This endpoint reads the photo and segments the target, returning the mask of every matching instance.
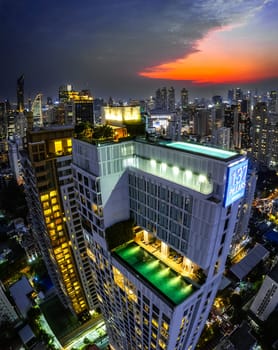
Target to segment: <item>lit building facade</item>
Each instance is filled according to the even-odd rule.
[[[59,108],[63,110],[64,112],[63,124],[69,125],[73,125],[82,122],[87,122],[94,123],[94,100],[89,90],[85,90],[77,91],[73,90],[72,85],[67,85],[59,87]]]
[[[22,162],[23,166],[27,199],[34,237],[39,246],[51,279],[62,302],[76,314],[81,316],[96,306],[97,301],[86,249],[86,245],[77,208],[71,170],[73,127],[54,127],[35,131],[28,130],[27,139],[27,152],[22,152]]]
[[[266,103],[264,102],[258,102],[255,106],[253,111],[252,120],[252,153],[255,158],[266,165],[269,163],[271,152],[271,145],[269,143],[268,137],[270,136],[269,131],[269,127],[270,125],[269,120],[269,116]]]
[[[93,144],[73,139],[73,175],[75,182],[83,228],[90,241],[89,254],[96,281],[97,294],[106,324],[112,348],[118,350],[150,349],[187,350],[195,348],[206,321],[222,277],[238,213],[238,204],[244,194],[248,160],[237,153],[183,142],[165,142],[149,143],[142,139],[115,143]]]

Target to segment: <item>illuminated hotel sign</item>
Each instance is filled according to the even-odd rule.
[[[138,106],[116,106],[112,107],[104,107],[104,115],[105,121],[109,122],[109,121],[113,122],[122,123],[122,124],[132,122],[138,122],[141,120],[140,107]]]
[[[228,206],[237,200],[244,196],[246,184],[246,178],[248,166],[248,160],[245,160],[240,162],[232,164],[228,167],[227,172],[227,182],[224,201],[224,207]]]

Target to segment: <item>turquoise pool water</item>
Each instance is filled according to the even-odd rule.
[[[221,149],[205,146],[191,143],[183,142],[171,142],[169,143],[161,143],[164,145],[168,147],[174,148],[186,151],[197,153],[202,155],[214,157],[220,159],[228,159],[238,154],[238,153]]]

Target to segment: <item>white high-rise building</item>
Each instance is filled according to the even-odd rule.
[[[149,143],[142,139],[113,143],[101,143],[95,144],[73,139],[73,173],[83,228],[90,242],[88,250],[95,276],[97,294],[106,324],[110,342],[113,349],[120,350],[148,349],[187,350],[195,348],[206,321],[221,280],[238,213],[238,205],[244,194],[248,161],[245,157],[234,152],[183,142],[161,142]]]

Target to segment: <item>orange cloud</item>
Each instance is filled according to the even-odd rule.
[[[197,84],[211,84],[228,83],[249,82],[261,80],[277,76],[278,69],[276,61],[273,46],[269,49],[262,43],[254,43],[254,37],[247,35],[250,33],[240,32],[238,28],[226,28],[228,31],[219,30],[209,33],[207,37],[197,43],[197,51],[181,59],[161,64],[153,67],[147,68],[138,75],[155,79],[180,80],[189,80]]]

